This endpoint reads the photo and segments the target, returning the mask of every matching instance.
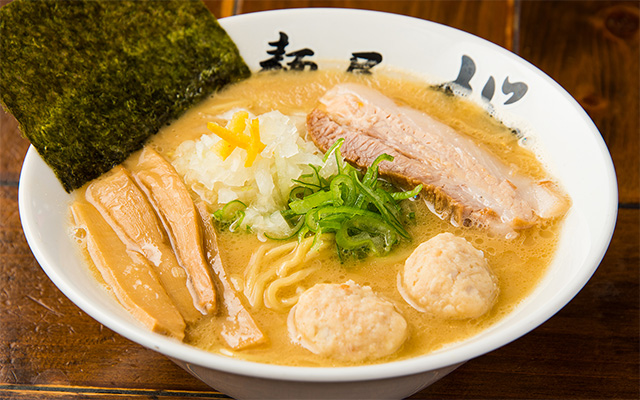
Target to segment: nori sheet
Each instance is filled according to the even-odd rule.
[[[201,1],[169,0],[112,0],[16,0],[0,9],[0,101],[17,119],[24,134],[54,171],[67,192],[79,187],[123,161],[128,155],[142,147],[146,139],[197,101],[228,84],[248,77],[250,72],[233,42]]]

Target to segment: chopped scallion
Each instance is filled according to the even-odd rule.
[[[334,233],[339,256],[341,260],[346,256],[365,257],[369,255],[384,256],[402,239],[410,239],[410,235],[404,227],[402,221],[408,220],[398,202],[416,196],[422,189],[421,185],[408,192],[394,192],[388,189],[389,185],[382,184],[378,177],[378,165],[384,161],[392,162],[394,158],[386,153],[378,156],[364,174],[343,160],[339,151],[345,139],[338,139],[326,153],[323,159],[326,163],[333,154],[336,158],[338,173],[327,179],[322,178],[317,167],[312,166],[314,173],[305,175],[294,181],[297,185],[290,191],[288,208],[281,213],[287,220],[303,221],[308,233],[318,236],[327,233]]]

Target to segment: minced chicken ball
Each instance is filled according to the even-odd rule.
[[[403,277],[403,286],[408,302],[417,305],[417,309],[442,317],[456,319],[476,318],[490,310],[496,299],[499,291],[497,281],[490,269],[482,251],[476,249],[467,240],[449,233],[442,233],[419,245],[405,262]]]
[[[362,287],[351,281],[341,284],[317,284],[303,293],[298,302],[289,315],[289,327],[292,339],[314,353],[343,361],[358,361],[379,358],[395,352],[403,343],[407,335],[407,323],[403,316],[399,314],[391,303],[377,296],[370,287]]]

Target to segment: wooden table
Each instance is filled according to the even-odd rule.
[[[609,249],[595,275],[573,301],[547,322],[524,337],[489,354],[470,361],[441,381],[413,396],[417,399],[458,398],[639,399],[639,247],[640,243],[639,108],[639,3],[635,1],[410,1],[363,1],[225,0],[206,2],[216,16],[280,8],[320,6],[374,9],[408,15],[443,23],[482,37],[513,51],[542,69],[570,92],[586,110],[599,128],[612,154],[619,183],[619,215],[615,233]],[[189,375],[163,356],[124,339],[87,316],[58,291],[39,267],[24,239],[18,214],[17,195],[20,167],[29,143],[21,137],[14,118],[0,110],[0,399],[47,399],[51,398],[114,399],[227,398]]]

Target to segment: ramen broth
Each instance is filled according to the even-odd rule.
[[[517,238],[508,240],[477,229],[455,227],[431,213],[420,198],[409,203],[416,219],[406,227],[413,239],[399,244],[389,256],[340,262],[332,245],[323,250],[311,262],[319,268],[297,285],[284,289],[280,295],[286,296],[319,283],[343,283],[348,280],[370,287],[378,294],[393,303],[409,324],[408,337],[400,349],[392,355],[372,361],[376,363],[408,358],[432,352],[476,334],[494,324],[514,309],[533,289],[545,273],[554,253],[559,235],[559,221],[549,221],[540,226],[521,231]],[[519,145],[519,137],[477,105],[412,79],[376,73],[368,76],[352,74],[334,70],[295,72],[259,73],[244,81],[230,87],[197,105],[158,133],[148,144],[171,161],[177,146],[187,139],[194,140],[209,133],[206,122],[225,123],[217,116],[235,109],[246,109],[256,115],[275,110],[287,115],[299,115],[303,117],[316,106],[319,98],[336,83],[356,82],[368,85],[399,102],[427,113],[474,139],[518,172],[538,180],[547,177],[543,166],[531,151]],[[441,232],[449,232],[465,238],[484,254],[499,283],[499,297],[491,310],[480,318],[463,320],[439,319],[417,311],[405,301],[399,292],[399,277],[405,260],[418,245]],[[229,349],[220,338],[220,316],[210,315],[187,327],[184,342],[212,352],[258,362],[298,366],[328,366],[351,365],[317,355],[290,341],[287,325],[288,310],[276,311],[263,307],[253,307],[243,298],[245,304],[268,339],[267,343],[237,351]],[[218,244],[222,261],[237,289],[242,287],[246,267],[253,251],[264,244],[253,234],[218,231]],[[283,243],[274,241],[270,244],[275,247]],[[221,205],[210,205],[211,212]]]

